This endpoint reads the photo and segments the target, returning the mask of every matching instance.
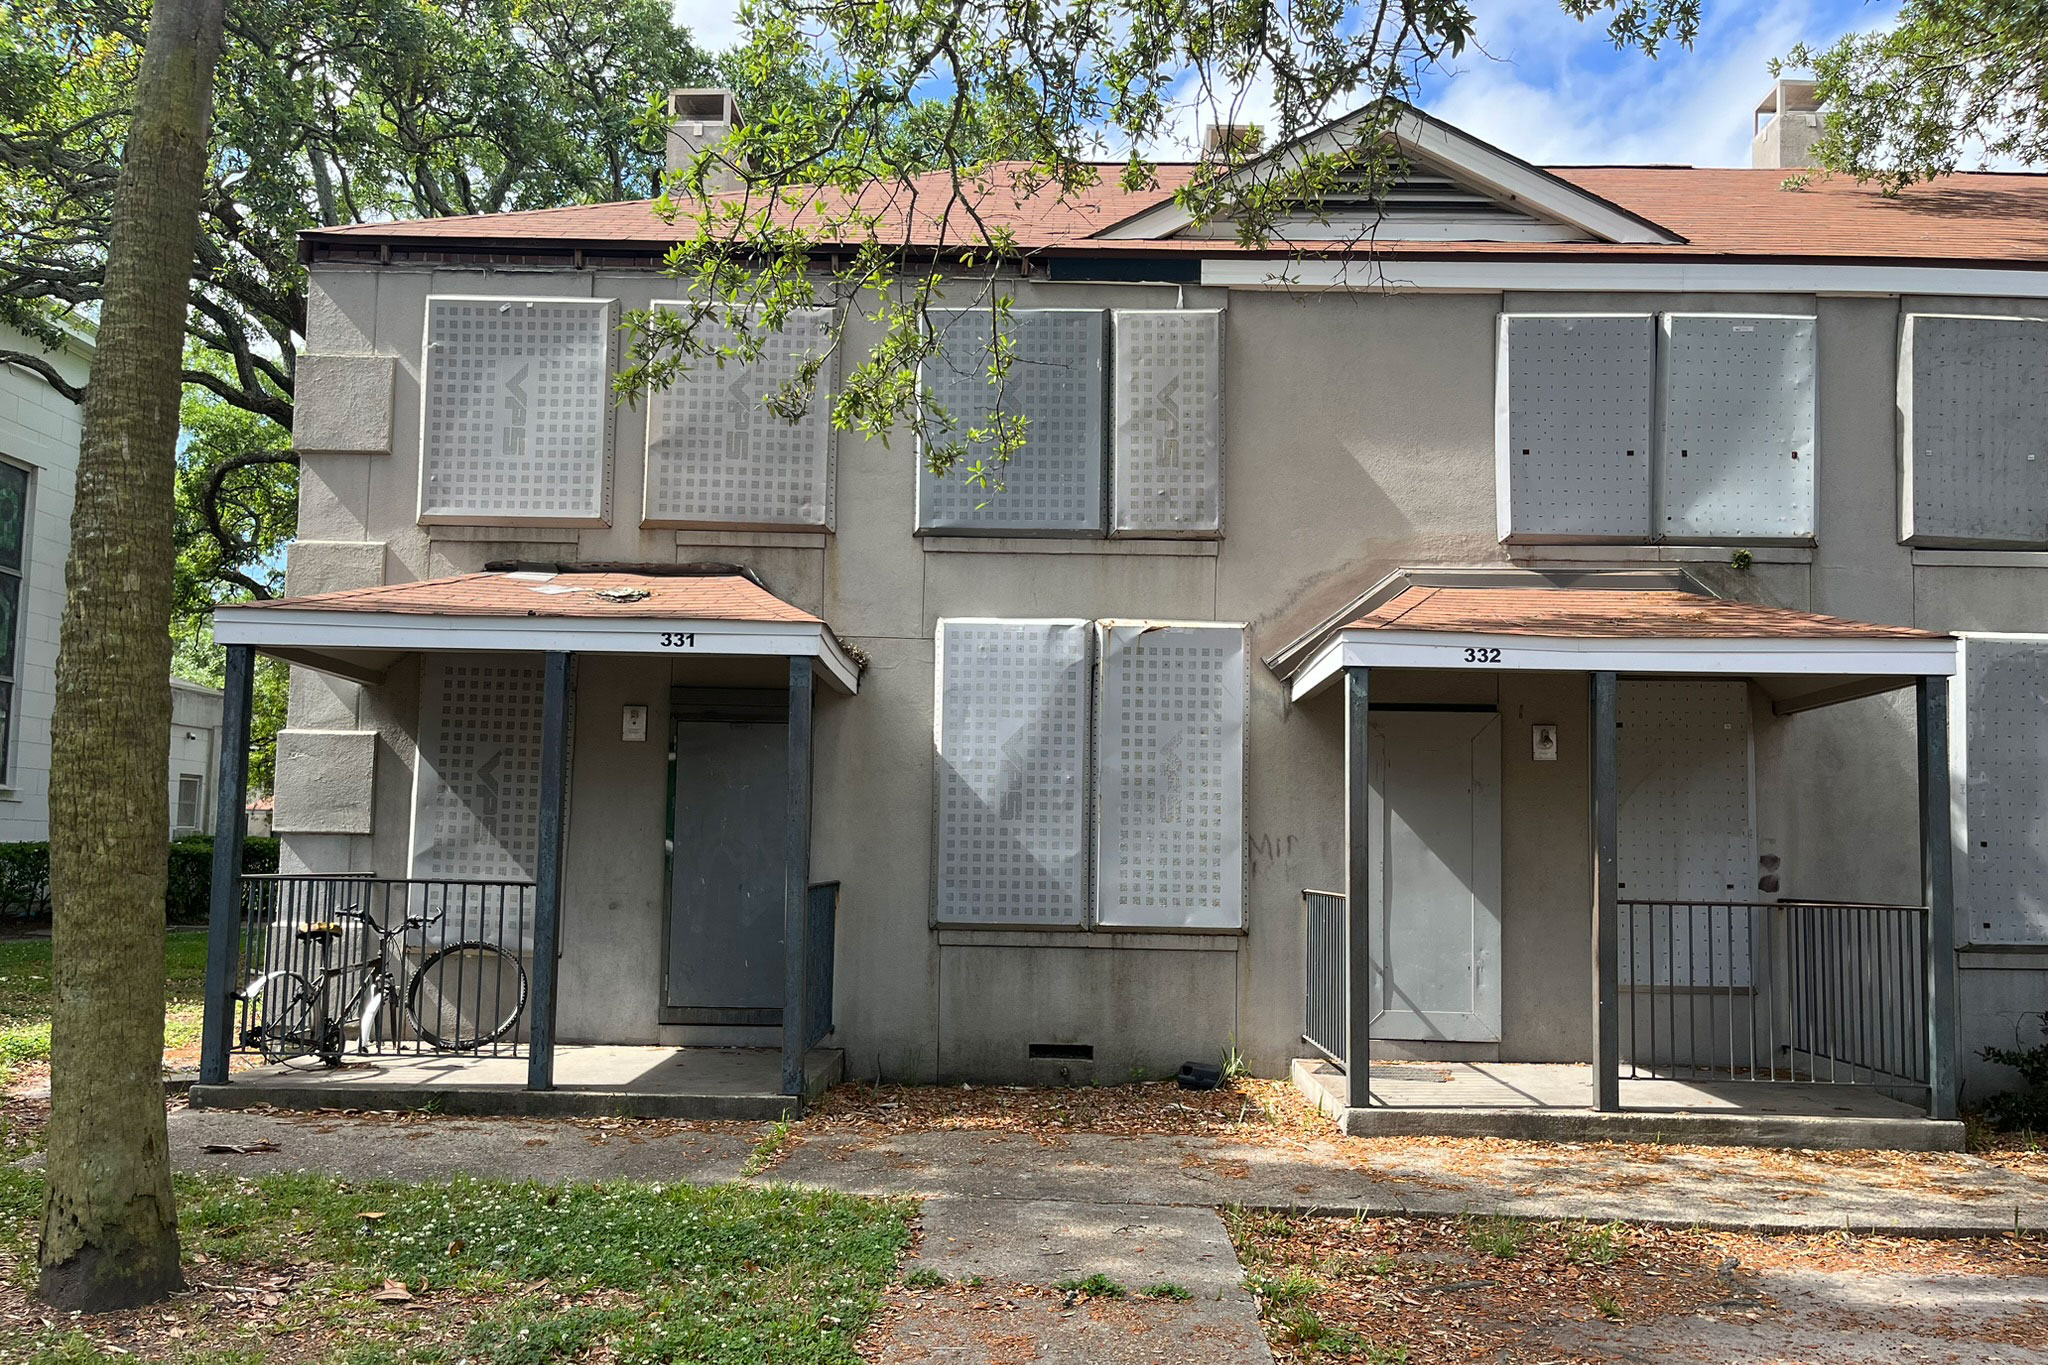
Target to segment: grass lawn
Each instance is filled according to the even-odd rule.
[[[48,1065],[51,997],[51,942],[46,939],[0,939],[0,1088],[12,1083],[18,1074]],[[174,928],[167,934],[165,958],[167,989],[165,1044],[167,1053],[195,1055],[202,1025],[206,931]]]
[[[178,1178],[187,1294],[156,1308],[76,1320],[49,1314],[30,1297],[41,1178],[30,1172],[0,1169],[0,1334],[7,1360],[36,1365],[137,1358],[183,1365],[271,1362],[373,1365],[468,1361],[476,1365],[531,1365],[595,1357],[627,1364],[678,1361],[789,1365],[858,1361],[854,1340],[872,1318],[908,1244],[914,1205],[774,1186],[698,1187],[637,1182],[551,1187],[471,1180],[416,1185],[346,1182],[319,1176]]]

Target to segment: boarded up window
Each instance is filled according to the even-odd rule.
[[[1651,435],[1656,321],[1648,315],[1600,316],[1503,315],[1500,320],[1499,376],[1497,383],[1497,472],[1500,533],[1503,538],[1646,538],[1650,532]]]
[[[1086,909],[1086,842],[1090,626],[1084,621],[942,620],[938,632],[937,918],[947,922],[1061,925],[1080,924]]]
[[[1973,316],[1907,315],[1902,333],[1899,387],[1905,445],[1902,531],[1914,544],[1974,546],[2048,546],[2048,320]]]
[[[531,881],[537,858],[543,674],[539,661],[513,656],[429,654],[424,663],[413,835],[413,876],[423,878]]]
[[[1114,314],[1114,531],[1121,533],[1160,535],[1210,535],[1220,529],[1222,417],[1222,312],[1214,310],[1122,310]]]
[[[942,477],[920,470],[917,526],[928,530],[1099,535],[1104,532],[1105,314],[1099,310],[1016,310],[1001,324],[1015,351],[1002,386],[991,380],[995,319],[989,309],[932,312],[943,351],[922,365],[919,377],[926,395],[949,415],[954,440],[988,428],[991,411],[1000,405],[1006,414],[1026,418],[1025,447],[999,467],[988,443],[972,442],[963,463]],[[993,490],[964,482],[965,467],[983,461],[1003,487]]]
[[[1622,983],[1693,986],[1750,984],[1752,916],[1726,908],[1730,902],[1752,900],[1756,872],[1752,821],[1750,729],[1746,682],[1627,680],[1619,686],[1617,743],[1620,787],[1618,865],[1621,900],[1658,902],[1662,908],[1632,911],[1633,941],[1621,944],[1620,971]]]
[[[424,521],[601,524],[607,514],[612,310],[610,301],[433,297],[427,303],[420,517]]]
[[[1101,662],[1097,734],[1097,920],[1104,925],[1204,928],[1238,928],[1243,922],[1243,755],[1247,684],[1243,632],[1237,627],[1104,622],[1098,627]]]
[[[1656,529],[1666,537],[1806,538],[1814,534],[1815,343],[1812,317],[1675,314],[1665,316],[1662,348],[1663,394]]]
[[[764,401],[801,377],[806,362],[826,356],[830,310],[808,309],[792,313],[781,330],[761,336],[762,354],[751,363],[702,356],[669,388],[650,397],[644,520],[651,524],[733,526],[826,526],[832,512],[830,385],[822,369],[809,385],[810,405],[794,424],[771,410]],[[708,316],[697,323],[693,337],[707,347],[733,346],[736,333],[722,321]]]
[[[1959,869],[1958,900],[1963,942],[1992,945],[2048,945],[2048,637],[1966,637],[1963,642],[1959,725],[1965,774],[1965,856]]]

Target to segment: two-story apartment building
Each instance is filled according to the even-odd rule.
[[[1892,196],[1833,179],[1787,190],[1782,168],[1535,167],[1418,113],[1398,133],[1414,174],[1380,203],[1337,204],[1264,250],[1173,205],[1183,166],[1138,194],[1103,185],[1058,210],[996,169],[978,209],[1027,250],[1003,279],[1020,359],[1005,400],[1029,416],[1028,441],[993,496],[921,470],[915,447],[769,416],[759,400],[817,341],[800,321],[753,366],[704,367],[637,407],[612,401],[620,314],[679,296],[658,265],[678,232],[643,202],[309,232],[310,328],[299,376],[300,525],[285,601],[221,611],[219,639],[295,662],[290,729],[280,736],[275,816],[291,894],[440,914],[417,948],[488,939],[519,959],[528,1014],[496,1042],[574,1043],[809,1046],[826,1027],[850,1074],[903,1080],[1118,1081],[1237,1051],[1262,1075],[1311,1053],[1483,1063],[1598,1062],[1605,1075],[1858,1081],[1949,1107],[2001,1081],[1972,1057],[2048,1009],[2048,434],[2048,178],[1967,174]],[[982,313],[922,378],[963,421],[989,403]]]

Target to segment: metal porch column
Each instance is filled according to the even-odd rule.
[[[785,940],[781,1094],[801,1098],[805,1089],[805,1058],[808,1050],[807,987],[808,941],[808,898],[812,805],[811,801],[813,661],[809,656],[792,656],[789,661],[785,892],[784,900]]]
[[[566,806],[569,783],[569,730],[573,698],[573,656],[565,651],[545,654],[543,715],[536,871],[528,1089],[542,1092],[554,1089],[554,1055]]]
[[[1346,974],[1345,1064],[1348,1107],[1363,1108],[1370,1104],[1371,961],[1370,914],[1371,877],[1369,668],[1347,667],[1345,688]]]
[[[1595,1021],[1594,1096],[1597,1111],[1619,1111],[1620,1023],[1618,1013],[1618,831],[1617,674],[1611,670],[1591,673],[1591,814],[1593,830],[1593,915],[1592,936],[1593,1000]]]
[[[1916,712],[1922,899],[1928,911],[1924,917],[1925,1002],[1930,1118],[1948,1120],[1957,1118],[1957,1058],[1955,1054],[1957,989],[1954,937],[1950,772],[1948,746],[1949,678],[1935,674],[1916,680]]]
[[[244,644],[226,647],[221,746],[217,766],[217,799],[205,981],[204,1013],[199,1080],[204,1084],[227,1083],[235,1022],[237,950],[240,933],[241,880],[246,828],[247,782],[253,688],[254,649]]]

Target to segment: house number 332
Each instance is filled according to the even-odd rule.
[[[1501,663],[1502,653],[1501,648],[1467,647],[1463,650],[1464,663]]]

